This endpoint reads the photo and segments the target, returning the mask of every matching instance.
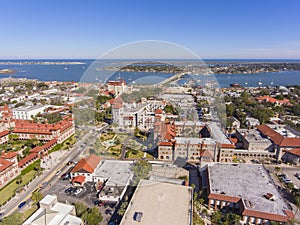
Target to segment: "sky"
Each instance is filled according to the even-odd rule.
[[[278,58],[287,59],[300,58],[300,1],[296,0],[218,0],[187,0],[183,1],[167,0],[119,0],[42,0],[0,0],[0,59],[39,58],[97,58],[117,46],[132,42],[146,40],[160,40],[175,43],[189,49],[205,59],[212,58]]]

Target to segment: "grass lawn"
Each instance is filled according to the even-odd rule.
[[[71,137],[66,140],[62,143],[62,149],[68,149],[68,147],[75,144],[77,140],[76,141],[75,135],[72,135]],[[67,143],[71,143],[69,145],[65,144]]]
[[[120,156],[121,152],[121,144],[114,146],[109,148],[107,152],[113,155],[114,156]]]
[[[108,133],[106,134],[102,134],[100,138],[102,142],[103,141],[106,141],[112,139],[115,135],[115,133]]]
[[[39,208],[35,205],[33,206],[30,207],[30,208],[23,212],[22,216],[22,220],[25,221]]]
[[[22,176],[22,182],[21,184],[17,184],[15,179],[1,190],[0,192],[0,196],[2,196],[2,198],[0,200],[0,205],[1,205],[11,198],[14,194],[16,189],[20,187],[22,187],[26,185],[33,179],[36,177],[36,171],[33,170],[29,172]]]
[[[126,155],[128,159],[140,159],[144,157],[144,152],[140,151],[139,150],[137,154],[133,154],[133,153],[130,149]],[[155,158],[151,155],[147,153],[146,154],[146,158],[148,159],[152,159]]]
[[[123,143],[126,139],[128,136],[129,135],[123,134],[119,134],[118,133],[117,138],[120,142],[121,143]]]

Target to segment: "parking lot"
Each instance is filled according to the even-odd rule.
[[[54,182],[52,182],[45,187],[42,191],[43,195],[44,196],[48,194],[53,194],[57,195],[58,199],[58,201],[65,203],[73,204],[77,202],[81,202],[85,204],[90,208],[95,207],[94,203],[97,199],[96,192],[93,185],[86,183],[84,186],[83,191],[76,195],[75,195],[74,191],[75,193],[76,188],[71,192],[65,192],[66,188],[73,187],[69,180],[64,180],[59,176],[58,175]],[[104,205],[106,206],[98,206],[103,217],[103,220],[101,224],[107,224],[111,216],[115,209],[115,206],[113,207],[109,205]]]
[[[282,168],[282,173],[286,175],[288,178],[289,179],[293,182],[294,186],[300,188],[300,179],[298,179],[295,175],[296,173],[300,174],[300,169],[284,168]]]

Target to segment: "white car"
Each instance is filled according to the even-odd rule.
[[[83,190],[82,188],[78,188],[74,193],[76,195],[80,194]]]
[[[58,170],[55,175],[58,176],[61,172],[62,171]]]

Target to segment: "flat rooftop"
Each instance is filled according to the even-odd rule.
[[[190,187],[167,183],[151,181],[149,180],[141,180],[135,192],[121,221],[120,225],[136,225],[140,224],[147,225],[152,225],[156,224],[159,225],[163,224],[182,225],[191,225],[191,204],[192,192]],[[143,214],[140,222],[134,220],[134,216],[136,212],[142,212]]]
[[[108,180],[106,184],[108,186],[116,186],[114,185],[121,186],[126,186],[127,183],[133,174],[132,168],[133,166],[133,161],[127,161],[109,160],[105,160],[103,164],[94,172],[94,177],[98,177],[107,178]]]
[[[238,129],[238,132],[245,137],[246,140],[250,143],[256,143],[267,144],[272,145],[272,143],[269,139],[262,136],[260,132],[256,129],[249,129],[251,130],[245,129]]]
[[[204,142],[204,144],[208,144],[212,145],[216,143],[216,141],[214,139],[210,138],[204,138],[188,137],[175,137],[176,143],[181,144],[189,144],[187,143],[194,144],[200,144]]]
[[[231,144],[230,140],[227,137],[221,129],[219,125],[217,123],[213,122],[208,122],[207,125],[210,131],[210,133],[213,138],[214,139],[218,142],[220,143],[227,144]]]
[[[213,163],[208,166],[209,174],[210,192],[217,194],[223,194],[226,196],[230,196],[242,198],[245,203],[246,201],[245,207],[252,210],[269,213],[281,215],[286,215],[283,210],[289,210],[288,206],[276,188],[271,178],[268,173],[262,165],[252,164],[229,164]],[[263,196],[269,193],[276,197],[274,201],[268,199]]]
[[[150,171],[150,176],[161,177],[173,179],[176,179],[182,176],[186,176],[189,177],[189,171],[181,167],[177,167],[176,165],[171,164],[167,164],[157,165],[153,164],[152,167],[152,171]]]

